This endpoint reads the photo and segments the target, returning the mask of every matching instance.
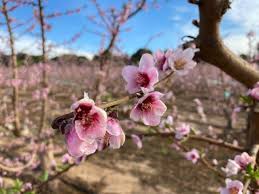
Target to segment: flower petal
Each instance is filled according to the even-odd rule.
[[[154,67],[154,59],[152,55],[147,53],[145,54],[143,54],[140,60],[139,65],[139,70],[143,72],[147,72],[145,71],[152,67]]]

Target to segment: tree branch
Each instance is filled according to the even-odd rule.
[[[196,41],[197,45],[200,49],[199,57],[203,60],[212,64],[216,66],[234,78],[248,87],[252,87],[259,79],[259,73],[247,62],[230,51],[224,44],[220,36],[220,24],[222,17],[227,10],[230,6],[230,0],[200,0],[199,7],[200,18],[199,27],[199,34]]]

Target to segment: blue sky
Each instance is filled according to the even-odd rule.
[[[150,8],[140,13],[129,21],[125,26],[131,28],[131,31],[122,33],[118,45],[125,53],[131,54],[145,45],[150,37],[162,32],[160,37],[153,40],[148,46],[151,50],[173,48],[177,47],[181,42],[181,38],[185,35],[196,35],[197,30],[191,23],[192,20],[198,18],[198,11],[196,7],[188,3],[187,0],[158,0],[160,3],[160,9]],[[68,40],[75,34],[82,30],[83,27],[89,30],[97,30],[100,29],[87,20],[86,15],[95,15],[95,9],[88,0],[50,0],[45,3],[45,10],[46,14],[80,7],[87,4],[81,13],[69,16],[63,16],[47,21],[52,25],[53,29],[47,33],[47,38],[51,43],[60,44],[66,40]],[[234,0],[232,8],[224,19],[222,27],[222,34],[225,39],[227,44],[236,52],[246,52],[247,46],[246,33],[250,30],[258,31],[258,25],[259,21],[256,13],[259,13],[259,3],[252,0]],[[76,42],[71,45],[62,46],[57,53],[67,50],[80,53],[96,53],[100,46],[100,37],[89,33],[84,33]],[[17,40],[18,50],[24,45],[24,52],[28,46],[31,53],[33,48],[27,45],[30,41],[33,45],[35,38],[33,34],[27,34]],[[32,17],[32,9],[24,7],[14,12],[12,16],[21,20],[25,20]],[[99,0],[100,5],[104,8],[113,7],[120,7],[124,0]],[[0,33],[5,31],[4,29],[0,29]]]

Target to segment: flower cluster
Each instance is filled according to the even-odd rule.
[[[194,49],[190,48],[184,50],[179,48],[175,51],[169,50],[165,52],[165,53],[159,50],[153,56],[150,54],[144,54],[141,58],[138,67],[131,65],[124,67],[122,71],[122,75],[125,81],[127,82],[126,89],[131,95],[138,92],[142,92],[143,96],[138,99],[138,101],[132,110],[129,117],[135,121],[142,121],[146,125],[155,126],[159,125],[162,116],[166,111],[167,107],[161,100],[163,94],[154,90],[155,85],[159,82],[159,74],[158,72],[171,70],[171,71],[177,73],[175,74],[183,75],[187,74],[189,70],[193,68],[197,64],[191,59],[193,59],[195,51]]]
[[[87,94],[85,94],[83,99],[76,102],[71,106],[74,112],[74,117],[70,124],[66,126],[65,134],[66,138],[67,148],[70,155],[75,158],[79,158],[85,155],[89,155],[93,153],[97,150],[101,150],[108,146],[113,149],[117,149],[121,147],[124,143],[125,139],[125,135],[117,119],[107,116],[107,113],[101,108],[96,106],[93,100],[89,98]]]
[[[250,156],[245,152],[244,152],[240,155],[236,155],[234,159],[234,160],[229,159],[227,164],[225,168],[222,168],[222,169],[226,174],[229,178],[229,176],[237,175],[240,170],[246,170],[247,166],[252,163],[253,160],[251,156]]]

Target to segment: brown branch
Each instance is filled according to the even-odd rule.
[[[203,136],[195,135],[188,135],[188,139],[205,142],[222,147],[228,148],[228,149],[240,152],[246,151],[246,149],[244,147],[236,146],[230,143],[225,142],[221,140],[218,140],[211,138]],[[137,134],[138,136],[143,137],[154,137],[158,136],[160,137],[164,137],[166,138],[175,136],[175,132],[170,132],[164,133],[165,132],[161,133],[141,133]],[[128,135],[127,134],[127,138],[129,138],[132,136]]]
[[[197,45],[200,49],[199,57],[203,60],[212,64],[218,67],[225,72],[234,78],[248,87],[252,87],[259,79],[259,75],[258,71],[254,70],[250,64],[230,51],[224,44],[220,36],[220,24],[222,17],[227,10],[230,6],[230,0],[200,0],[199,7],[200,18],[199,27],[199,35],[197,38]]]
[[[109,43],[107,47],[104,51],[103,54],[108,54],[110,50],[114,47],[115,42],[119,33],[120,29],[122,25],[122,24],[119,23],[115,25],[117,18],[115,18],[114,23],[115,27],[114,25],[112,29],[111,28],[112,36]],[[140,4],[138,6],[135,10],[131,12],[127,18],[127,20],[128,20],[138,14],[144,7],[146,3],[146,0],[141,0]]]
[[[132,12],[131,13],[130,15],[129,13],[128,19],[134,16],[140,11],[143,9],[146,3],[146,0],[141,0],[141,1],[138,7]]]
[[[211,165],[209,161],[207,161],[205,157],[201,157],[200,160],[202,164],[204,164],[207,168],[211,170],[220,177],[225,178],[226,178],[226,176],[216,168]]]
[[[49,178],[48,179],[48,180],[41,183],[35,186],[34,189],[37,191],[39,191],[50,182],[56,179],[63,174],[73,167],[77,165],[74,163],[72,164],[71,164],[63,170],[61,171],[60,171],[54,175]]]

